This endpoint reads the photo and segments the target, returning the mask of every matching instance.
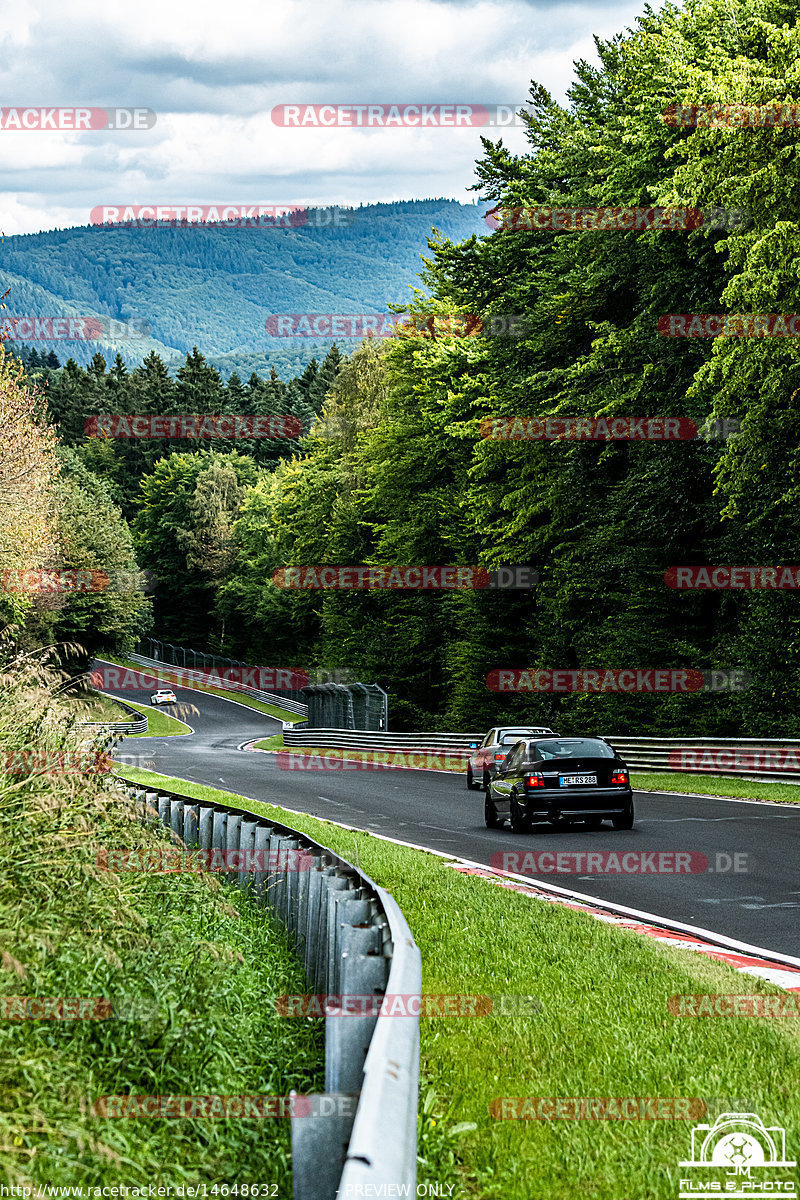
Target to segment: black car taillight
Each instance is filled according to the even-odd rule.
[[[613,773],[611,779],[611,784],[618,786],[627,786],[629,779],[627,771],[619,771]]]
[[[537,788],[546,786],[543,776],[538,774],[530,774],[525,776],[525,785],[529,788]]]

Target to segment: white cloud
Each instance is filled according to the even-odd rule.
[[[284,103],[524,103],[532,78],[562,99],[571,81],[573,59],[594,57],[592,34],[608,37],[632,22],[640,4],[526,3],[522,0],[481,0],[461,4],[438,0],[315,0],[264,6],[263,0],[239,0],[228,9],[200,10],[195,0],[137,0],[137,5],[111,0],[99,7],[95,0],[48,0],[37,10],[26,0],[13,7],[0,50],[5,105],[137,105],[158,112],[156,128],[143,133],[100,131],[80,133],[0,132],[0,171],[9,190],[0,194],[0,221],[7,234],[87,222],[90,209],[100,203],[324,202],[341,204],[440,195],[466,200],[481,148],[478,130],[323,130],[278,128],[269,117],[272,107]],[[526,148],[522,129],[503,131],[504,142],[517,152]]]

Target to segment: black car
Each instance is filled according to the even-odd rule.
[[[485,823],[488,828],[497,828],[506,817],[516,833],[528,832],[534,823],[545,822],[557,825],[579,821],[596,827],[609,818],[615,830],[632,829],[634,821],[633,799],[627,765],[604,739],[592,737],[545,737],[518,741],[490,783],[485,797]]]

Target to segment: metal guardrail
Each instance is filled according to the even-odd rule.
[[[388,750],[412,748],[416,750],[468,750],[470,742],[481,742],[486,736],[486,729],[479,733],[386,733],[382,730],[327,730],[327,728],[310,728],[300,725],[300,731],[306,738],[310,732],[316,738],[330,738],[330,745],[339,744],[353,746],[353,750],[372,749]],[[327,743],[315,740],[314,745],[327,745]],[[363,745],[355,745],[361,741]]]
[[[634,737],[609,735],[606,739],[625,760],[631,770],[705,774],[764,782],[800,783],[800,739],[685,737]],[[296,726],[283,725],[283,738],[285,747],[301,746],[380,751],[446,751],[450,756],[468,758],[469,742],[482,741],[485,734],[381,733],[313,728],[304,723]]]
[[[390,993],[416,997],[421,993],[421,956],[395,899],[354,866],[304,834],[282,824],[226,803],[196,800],[162,790],[152,791],[116,777],[142,823],[164,823],[174,840],[190,848],[270,851],[266,872],[228,871],[227,878],[251,893],[256,903],[265,904],[285,923],[315,992],[338,996]],[[293,1200],[335,1200],[336,1196],[416,1195],[417,1110],[419,1075],[419,1018],[382,1015],[341,1015],[341,1007],[330,1003],[325,1016],[325,1095],[357,1096],[356,1112],[334,1111],[330,1117],[292,1117]],[[305,851],[314,860],[308,870],[286,870],[289,850]]]
[[[765,782],[800,783],[800,739],[786,739],[691,737],[634,737],[609,735],[606,739],[633,770],[703,774]]]
[[[285,747],[309,745],[330,748],[347,748],[357,750],[438,751],[452,755],[468,757],[470,743],[483,740],[485,732],[476,734],[440,733],[391,733],[333,729],[311,728],[305,725],[290,728],[284,726],[283,738]]]
[[[211,677],[209,672],[181,667],[135,653],[127,656],[138,664],[162,672],[164,676],[163,682],[170,682],[190,688],[195,684],[203,684]],[[268,692],[255,688],[246,687],[234,681],[225,681],[224,690],[238,692],[262,702],[275,705],[286,711],[307,717],[308,705],[287,699],[282,694]],[[166,678],[169,674],[173,678]]]
[[[136,719],[128,722],[78,722],[78,728],[92,729],[101,732],[123,736],[135,733],[143,733],[148,731],[148,715],[140,713],[129,705],[114,696],[108,696]],[[110,695],[101,691],[100,695]]]

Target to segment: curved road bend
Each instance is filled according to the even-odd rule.
[[[493,854],[504,851],[685,851],[706,854],[711,869],[700,874],[544,874],[537,878],[578,892],[704,928],[759,947],[800,957],[800,807],[736,802],[666,793],[635,793],[636,828],[625,832],[583,830],[559,832],[541,827],[525,838],[505,828],[491,832],[483,824],[483,792],[466,790],[463,776],[413,770],[283,770],[272,755],[237,750],[243,742],[281,732],[280,721],[210,694],[175,688],[180,703],[197,709],[182,715],[195,733],[182,737],[125,739],[114,756],[171,775],[466,858],[488,865]],[[150,692],[108,689],[112,694],[148,705]],[[716,866],[731,862],[738,852],[747,871],[717,870]]]

